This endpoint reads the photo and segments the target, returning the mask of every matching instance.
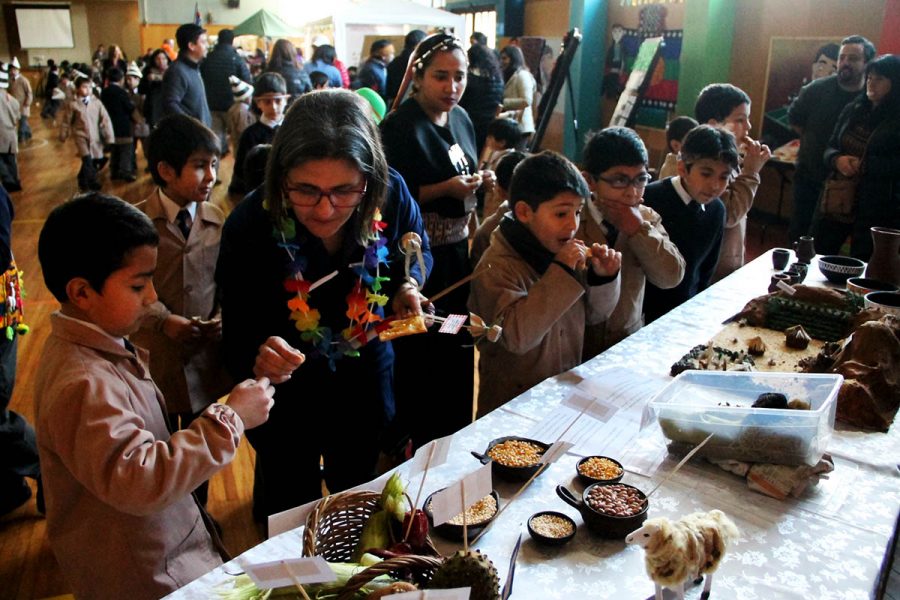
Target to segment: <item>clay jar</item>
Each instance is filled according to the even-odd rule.
[[[790,250],[782,248],[775,248],[772,253],[773,267],[777,270],[783,270],[787,265],[790,259]]]
[[[781,273],[776,273],[771,276],[771,280],[770,284],[768,288],[768,292],[771,293],[779,291],[778,282],[782,281],[789,285],[792,284],[792,279],[789,274]]]
[[[896,285],[900,285],[900,230],[881,227],[871,227],[874,248],[865,273],[866,278]]]
[[[798,241],[794,242],[793,248],[797,256],[798,262],[809,264],[816,254],[814,244],[814,238],[811,236],[801,236]]]

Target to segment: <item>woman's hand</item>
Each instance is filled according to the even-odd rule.
[[[394,314],[399,318],[406,318],[423,314],[422,303],[425,298],[419,293],[418,288],[411,283],[404,283],[397,290],[392,301],[392,309]]]
[[[621,264],[621,253],[612,249],[605,245],[594,243],[591,248],[591,254],[590,256],[591,266],[595,275],[602,277],[609,277],[614,275],[620,270]]]
[[[858,174],[859,170],[860,159],[857,157],[849,155],[840,155],[835,161],[835,167],[840,173],[846,177],[854,177]]]
[[[253,372],[257,378],[266,377],[274,384],[279,384],[288,380],[296,369],[305,362],[305,355],[298,350],[291,347],[282,337],[273,336],[268,338],[260,348],[254,364]]]
[[[459,175],[445,181],[447,195],[456,198],[460,200],[464,200],[475,192],[481,184],[481,175]]]

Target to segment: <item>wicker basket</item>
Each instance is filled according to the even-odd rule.
[[[331,562],[350,562],[365,523],[372,514],[379,510],[380,492],[368,491],[352,491],[334,494],[323,498],[307,518],[303,541],[303,556],[319,555]],[[385,560],[362,571],[351,578],[341,591],[338,600],[350,600],[356,592],[374,578],[386,574],[398,576],[402,573],[411,574],[413,581],[419,584],[426,582],[441,563],[442,559],[428,536],[426,543],[430,555],[411,555]]]

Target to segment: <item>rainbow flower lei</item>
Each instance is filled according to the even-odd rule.
[[[302,274],[308,263],[306,256],[298,255],[299,248],[295,222],[289,218],[280,218],[280,228],[276,227],[274,233],[278,246],[284,248],[290,260],[288,275],[284,282],[284,289],[294,294],[287,302],[291,320],[300,332],[303,341],[313,344],[316,352],[328,359],[330,368],[334,371],[336,361],[344,356],[359,357],[358,344],[350,343],[383,318],[375,312],[376,307],[385,307],[389,298],[381,293],[383,285],[389,278],[380,274],[380,265],[387,265],[388,250],[387,241],[383,233],[388,224],[382,220],[380,210],[376,209],[361,262],[349,266],[359,276],[346,298],[348,325],[337,337],[329,327],[320,325],[321,312],[310,306],[311,293],[318,283],[322,283],[336,274],[336,272],[316,282],[305,280]]]

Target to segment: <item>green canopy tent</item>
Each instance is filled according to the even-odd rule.
[[[301,37],[303,33],[286,23],[279,17],[263,8],[232,29],[235,36],[250,35],[273,38],[284,37]]]

